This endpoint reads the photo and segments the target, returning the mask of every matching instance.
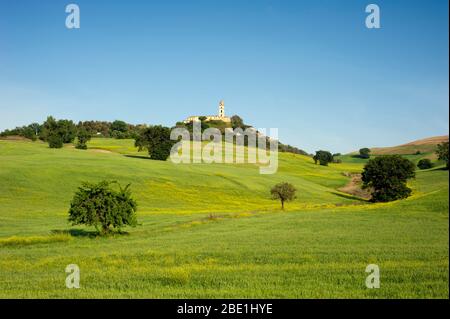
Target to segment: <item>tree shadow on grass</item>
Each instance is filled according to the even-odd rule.
[[[100,233],[100,232],[95,230],[91,231],[82,229],[70,229],[68,230],[52,230],[51,233],[54,234],[67,234],[73,237],[83,237],[87,238],[106,237],[112,237],[116,236],[129,235],[129,233],[124,231],[118,230],[110,231],[109,233],[105,234]]]
[[[126,157],[139,159],[150,160],[152,159],[148,156],[142,155],[131,155],[127,154],[129,155],[123,155]]]
[[[89,231],[81,229],[70,229],[68,230],[52,230],[51,233],[54,234],[65,234],[69,235],[73,237],[88,237],[92,238],[95,237],[100,236],[100,233],[97,231]]]
[[[445,166],[440,166],[433,168],[432,168],[427,171],[449,171],[449,169],[444,165]]]
[[[368,160],[370,157],[365,158],[367,157],[362,157],[362,156],[358,154],[354,154],[349,156],[352,158],[364,159]]]
[[[366,203],[371,202],[367,199],[366,199],[353,195],[349,194],[345,194],[331,191],[328,193],[330,193],[339,197],[347,199],[355,200]]]

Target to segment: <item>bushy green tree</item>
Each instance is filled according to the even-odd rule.
[[[110,136],[117,139],[125,139],[130,137],[131,133],[129,129],[129,125],[125,122],[120,120],[115,120],[111,125],[110,132]]]
[[[359,151],[359,157],[365,159],[366,159],[370,158],[370,154],[371,150],[368,148],[361,148]]]
[[[449,142],[445,142],[443,143],[438,145],[437,148],[436,153],[438,157],[438,159],[444,161],[446,164],[446,169],[449,169]]]
[[[272,196],[272,199],[281,201],[281,206],[284,211],[284,203],[287,202],[294,200],[296,197],[296,188],[291,184],[286,182],[282,182],[277,184],[272,188],[270,192]]]
[[[53,117],[49,116],[42,126],[42,130],[40,136],[43,140],[48,142],[51,148],[58,148],[62,147],[60,140],[64,143],[72,143],[74,140],[76,135],[77,129],[75,125],[72,121],[68,120],[60,120],[56,121]]]
[[[329,163],[333,161],[333,157],[331,153],[329,151],[319,150],[320,151],[316,151],[316,153],[314,157],[313,158],[316,164],[317,164],[318,161],[320,165],[327,166],[328,164]]]
[[[79,128],[77,134],[77,143],[75,147],[78,149],[82,149],[83,150],[87,149],[87,142],[91,139],[91,135],[86,129],[82,127],[83,128]]]
[[[412,190],[406,186],[407,180],[415,177],[415,164],[399,155],[388,155],[386,156],[381,156],[370,160],[365,166],[362,174],[363,188],[368,188],[372,189],[372,201],[377,202],[387,202],[408,197]]]
[[[170,139],[170,128],[157,125],[159,126],[151,126],[143,130],[142,131],[135,141],[135,146],[139,148],[139,151],[146,149],[148,152],[151,159],[160,160],[164,161],[169,157],[172,146],[177,142]]]
[[[422,159],[418,162],[417,167],[419,167],[421,169],[428,169],[433,167],[433,165],[431,161],[429,160],[431,159]]]
[[[58,128],[58,132],[61,136],[63,140],[63,143],[72,143],[74,140],[76,136],[77,130],[76,126],[73,121],[69,120],[60,120],[57,122]]]
[[[74,225],[82,225],[93,226],[102,233],[105,234],[114,229],[120,230],[123,227],[128,225],[133,227],[137,225],[136,210],[137,212],[137,203],[131,196],[131,192],[128,184],[124,189],[116,182],[103,181],[97,184],[83,183],[75,194],[70,206],[69,213],[69,221]],[[117,187],[117,190],[111,187],[114,183]]]

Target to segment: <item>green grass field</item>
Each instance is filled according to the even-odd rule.
[[[417,154],[400,154],[404,157],[416,164],[422,159],[430,159],[433,163],[436,166],[440,166],[446,164],[442,161],[439,161],[436,156],[435,152],[423,152],[425,153]],[[344,155],[338,156],[336,158],[340,159],[344,163],[348,163],[361,164],[363,165],[368,162],[369,159],[365,159],[361,158],[357,155],[353,154],[348,154]],[[371,155],[370,159],[371,158],[378,156],[384,156],[382,155],[378,155],[374,154],[376,155]]]
[[[310,157],[280,152],[278,174],[261,176],[256,165],[198,164],[182,165],[145,159],[134,147],[132,140],[93,139],[89,145],[91,149],[83,151],[68,146],[58,150],[49,149],[43,142],[0,141],[0,297],[7,298],[319,298],[449,298],[449,268],[448,172],[438,168],[417,173],[417,178],[410,182],[414,195],[405,200],[384,204],[372,204],[335,190],[350,181],[344,173],[361,171],[364,164],[358,161],[332,164],[328,167],[316,166]],[[82,181],[97,182],[104,179],[116,180],[123,184],[131,183],[134,196],[139,205],[138,218],[141,225],[135,228],[127,228],[128,234],[109,237],[97,237],[92,234],[93,229],[67,224],[67,213],[72,196]],[[289,181],[298,188],[298,198],[281,211],[278,202],[270,200],[269,188],[280,181]],[[65,284],[65,266],[76,263],[81,269],[81,289],[66,289]],[[373,263],[379,265],[381,273],[381,289],[366,289],[366,266]]]

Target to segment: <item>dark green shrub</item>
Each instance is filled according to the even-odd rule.
[[[87,149],[87,143],[91,138],[91,134],[84,128],[80,128],[77,133],[77,143],[75,147],[78,149],[82,149],[83,150]]]
[[[62,148],[63,146],[63,140],[61,136],[57,134],[52,134],[54,135],[49,135],[47,138],[48,143],[50,148]]]
[[[359,150],[359,157],[365,159],[366,159],[370,158],[370,154],[371,150],[368,148],[363,148]]]
[[[331,153],[328,151],[318,150],[320,151],[316,151],[316,153],[313,159],[317,165],[317,163],[318,161],[320,165],[327,166],[328,164],[329,163],[333,161],[333,157]]]
[[[365,166],[362,174],[363,188],[372,188],[372,201],[377,202],[384,202],[391,201],[408,197],[412,190],[406,186],[407,180],[415,177],[415,168],[414,163],[398,155],[388,155],[386,156],[381,156],[370,160]]]
[[[417,166],[421,169],[428,169],[433,167],[433,166],[432,162],[428,159],[422,159],[418,162]]]
[[[97,184],[83,183],[75,194],[70,206],[69,213],[69,221],[74,225],[83,225],[93,226],[104,234],[109,232],[115,228],[120,229],[127,225],[133,227],[137,225],[136,213],[137,209],[137,203],[131,196],[131,192],[128,184],[124,189],[116,182],[103,181]],[[110,186],[115,183],[118,189],[114,189]]]

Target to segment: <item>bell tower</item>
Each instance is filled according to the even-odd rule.
[[[224,101],[222,99],[219,104],[219,111],[218,116],[221,118],[225,117],[224,105]]]

